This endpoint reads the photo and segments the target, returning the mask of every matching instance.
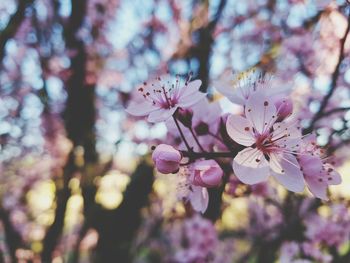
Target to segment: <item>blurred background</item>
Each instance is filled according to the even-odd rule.
[[[348,213],[350,186],[349,176],[350,62],[349,55],[350,39],[345,37],[349,29],[349,4],[344,0],[153,0],[1,0],[0,8],[0,262],[188,262],[277,262],[285,240],[307,240],[304,218],[299,217],[292,222],[286,220],[303,209],[309,210],[341,227],[344,237],[334,246],[325,246],[335,262],[349,262],[350,217]],[[342,185],[332,188],[332,201],[343,206],[342,215],[333,220],[329,216],[337,214],[329,204],[311,199],[308,193],[292,197],[285,191],[276,186],[269,198],[259,196],[259,191],[273,191],[266,188],[255,190],[235,182],[227,184],[222,193],[210,192],[212,200],[204,216],[189,215],[186,205],[176,200],[174,175],[156,175],[149,157],[150,147],[164,140],[168,131],[163,123],[151,125],[144,120],[126,115],[125,108],[137,87],[148,79],[168,72],[185,76],[190,72],[203,81],[202,88],[212,101],[219,100],[224,112],[232,112],[236,107],[216,93],[216,85],[229,82],[235,72],[244,72],[253,68],[275,75],[275,82],[290,86],[297,107],[303,114],[303,123],[307,132],[316,131],[318,143],[327,147],[328,154],[333,154],[344,181]],[[183,253],[189,246],[189,240],[182,235],[194,224],[203,227],[203,238],[216,240],[215,252],[209,249],[205,260],[186,260]],[[328,96],[327,115],[314,118],[324,96]],[[294,235],[279,235],[287,227]],[[324,253],[325,244],[319,243],[317,252]],[[316,257],[315,262],[330,262]]]

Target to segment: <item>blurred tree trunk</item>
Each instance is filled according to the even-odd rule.
[[[22,239],[20,235],[13,226],[10,220],[8,211],[4,210],[5,209],[0,208],[0,221],[2,222],[4,229],[6,239],[5,241],[8,247],[10,255],[12,262],[17,262],[17,259],[15,255],[17,249],[23,247],[23,243]],[[0,259],[1,261],[2,257],[0,254]]]
[[[119,207],[113,210],[107,210],[99,208],[97,212],[92,219],[92,227],[96,229],[99,234],[99,238],[96,250],[96,258],[94,262],[112,263],[121,262],[126,263],[131,262],[130,247],[141,222],[141,208],[148,203],[148,196],[152,189],[153,179],[153,168],[145,162],[141,162],[132,176],[131,181],[126,190],[123,196],[123,200]]]
[[[204,92],[208,92],[209,79],[210,71],[210,60],[212,49],[214,43],[213,34],[217,24],[221,17],[226,4],[226,0],[221,0],[219,4],[215,15],[211,21],[206,26],[202,28],[197,32],[199,35],[199,40],[197,44],[192,49],[190,53],[193,57],[198,59],[199,64],[199,68],[197,74],[198,78],[202,81],[202,85],[200,91]],[[205,213],[205,217],[215,222],[220,216],[221,212],[222,194],[224,190],[225,186],[225,181],[221,187],[209,189],[209,202],[207,211]],[[225,177],[228,178],[228,176]]]
[[[95,147],[95,135],[94,131],[95,115],[95,107],[94,103],[95,93],[95,87],[85,85],[86,69],[85,70],[86,58],[85,47],[83,41],[78,38],[77,34],[83,22],[86,11],[86,0],[71,0],[72,11],[64,32],[64,36],[67,48],[72,51],[71,65],[70,69],[71,75],[66,84],[68,97],[66,107],[64,114],[65,126],[68,138],[72,141],[73,147],[65,167],[62,181],[56,184],[57,188],[55,218],[53,223],[49,228],[44,239],[43,244],[42,258],[43,262],[51,262],[52,258],[52,254],[62,233],[66,209],[68,200],[71,195],[69,184],[70,179],[78,172],[84,172],[84,166],[96,162],[97,158]]]

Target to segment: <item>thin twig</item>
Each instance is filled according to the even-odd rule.
[[[202,152],[206,152],[200,143],[192,128],[193,127],[189,127],[189,129],[196,143]]]
[[[187,149],[188,149],[189,152],[192,152],[193,151],[191,147],[189,145],[186,139],[180,126],[175,116],[173,116],[174,121],[176,125],[181,137],[185,144]]]
[[[311,121],[309,127],[304,130],[304,134],[306,134],[312,132],[314,128],[315,123],[324,116],[324,111],[326,108],[328,104],[330,99],[334,93],[336,89],[337,85],[337,81],[340,73],[340,66],[345,56],[345,42],[349,33],[350,27],[350,13],[349,11],[347,22],[347,27],[344,35],[340,40],[340,48],[338,61],[334,71],[332,77],[331,85],[329,90],[325,97],[323,99],[321,103],[318,111],[314,116]]]
[[[202,158],[207,159],[226,158],[234,158],[236,154],[232,152],[203,152],[185,151],[181,151],[184,157],[187,157],[193,160],[199,159]]]

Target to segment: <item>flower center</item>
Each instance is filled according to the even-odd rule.
[[[265,134],[257,134],[256,138],[256,142],[255,144],[256,148],[264,153],[269,153],[271,149],[268,148],[270,148],[272,144],[271,143],[271,135],[267,133]]]
[[[172,84],[168,81],[164,84],[159,76],[157,79],[157,83],[153,83],[149,85],[145,82],[138,90],[148,102],[154,105],[163,109],[170,109],[176,106],[178,102],[180,95],[180,82],[177,77],[175,84]]]

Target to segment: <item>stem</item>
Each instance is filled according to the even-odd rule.
[[[199,141],[198,140],[198,139],[193,130],[192,127],[189,127],[189,129],[196,143],[202,152],[206,152],[202,146],[201,145]]]
[[[173,118],[178,129],[181,137],[185,144],[187,149],[188,149],[189,152],[193,152],[192,148],[189,145],[184,135],[178,122],[176,118],[175,117],[174,115]]]
[[[184,157],[187,157],[193,160],[203,158],[207,159],[224,158],[234,158],[236,154],[232,152],[203,152],[185,151],[181,151]]]
[[[209,131],[208,134],[222,143],[224,143],[222,139],[218,136],[214,134]]]

